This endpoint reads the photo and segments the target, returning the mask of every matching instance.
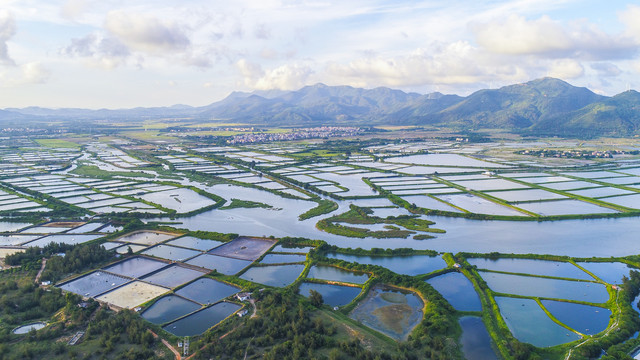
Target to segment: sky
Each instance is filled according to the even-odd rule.
[[[348,0],[16,0],[0,0],[0,108],[25,107],[131,108],[182,104],[202,106],[222,99],[234,91],[291,90],[318,83],[371,88],[382,86],[421,93],[439,92],[466,95],[483,88],[495,88],[548,76],[560,78],[576,86],[584,86],[599,94],[614,95],[629,88],[640,89],[640,5],[637,1],[599,0]]]

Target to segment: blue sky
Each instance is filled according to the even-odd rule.
[[[115,108],[180,104],[203,105],[222,99],[231,92],[273,89],[295,89],[320,82],[330,85],[348,85],[370,88],[384,86],[422,93],[437,91],[465,95],[482,88],[497,87],[547,76],[559,77],[577,86],[585,86],[600,94],[611,95],[640,85],[640,5],[630,1],[562,0],[460,0],[456,1],[310,0],[182,0],[0,0],[0,108],[33,106],[60,107]]]

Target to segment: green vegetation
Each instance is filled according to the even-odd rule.
[[[330,200],[320,199],[317,206],[299,215],[299,220],[304,220],[329,213],[338,209],[338,204]]]
[[[142,172],[134,171],[109,171],[103,170],[93,165],[81,165],[74,169],[70,173],[82,176],[103,178],[105,179],[109,179],[115,176],[135,177],[148,178],[154,178],[154,175]]]
[[[259,202],[256,202],[247,200],[243,200],[232,198],[230,204],[222,207],[219,209],[225,209],[244,208],[262,208],[271,209],[274,208],[270,205]]]
[[[67,140],[59,139],[40,138],[38,139],[34,139],[35,142],[44,147],[55,148],[71,148],[76,149],[81,147],[81,145],[75,142],[72,142]]]

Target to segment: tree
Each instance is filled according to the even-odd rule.
[[[322,296],[318,291],[314,290],[310,290],[310,295],[309,299],[312,305],[316,307],[318,307],[322,305],[324,301]]]

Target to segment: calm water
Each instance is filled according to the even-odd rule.
[[[501,314],[516,339],[540,347],[548,347],[578,340],[580,337],[576,334],[562,327],[551,320],[534,300],[502,297],[496,297],[495,299],[500,309]]]
[[[34,323],[18,327],[12,331],[14,334],[18,334],[18,335],[22,334],[26,334],[30,332],[32,330],[39,330],[45,327],[46,327],[46,323],[40,322],[36,322],[38,323]]]
[[[64,290],[88,297],[93,297],[115,288],[131,280],[130,279],[103,272],[98,270],[91,273],[58,286],[59,287]]]
[[[578,264],[586,269],[591,272],[602,280],[608,283],[613,284],[621,284],[623,276],[629,277],[630,270],[635,270],[640,271],[640,269],[631,268],[627,264],[619,262],[580,262],[576,264]]]
[[[370,256],[352,255],[336,253],[329,253],[325,255],[329,258],[339,259],[350,262],[356,262],[362,264],[368,264],[381,266],[386,268],[399,274],[412,275],[410,276],[429,273],[446,267],[446,263],[441,257],[424,255],[400,256]]]
[[[421,299],[413,293],[409,292],[403,292],[387,288],[383,286],[374,286],[370,291],[366,298],[360,302],[350,315],[350,317],[369,327],[395,339],[400,340],[406,339],[415,326],[422,320],[423,314],[422,310],[424,305]]]
[[[491,338],[485,326],[480,317],[470,316],[464,316],[459,319],[459,323],[462,328],[462,334],[460,340],[460,342],[464,356],[467,360],[499,360],[491,345]]]
[[[155,257],[166,259],[174,261],[183,261],[187,259],[191,258],[197,255],[201,254],[201,252],[196,250],[177,247],[172,246],[168,245],[160,244],[145,250],[142,254]]]
[[[369,275],[365,274],[360,274],[334,267],[330,266],[320,266],[311,267],[307,277],[312,278],[332,281],[345,282],[359,284],[363,284],[369,279]]]
[[[548,276],[589,280],[595,280],[591,276],[574,265],[568,262],[564,262],[541,260],[510,258],[489,259],[485,258],[467,258],[469,265],[476,266],[480,269],[517,273],[530,274]]]
[[[218,246],[223,244],[223,242],[213,240],[199,239],[194,237],[186,236],[188,237],[183,237],[167,242],[168,245],[178,246],[188,248],[194,249],[202,251],[207,251],[212,249]]]
[[[103,269],[106,271],[125,276],[136,278],[140,277],[162,268],[168,265],[167,263],[142,257],[133,257],[120,262]]]
[[[163,329],[177,336],[193,336],[201,334],[210,328],[217,324],[242,307],[232,303],[223,302],[199,311],[167,325],[163,327]]]
[[[456,310],[463,311],[482,311],[482,306],[479,297],[472,284],[462,273],[456,272],[450,272],[427,280],[427,282],[437,290]]]
[[[485,272],[479,272],[482,277],[490,288],[494,291],[502,293],[536,297],[557,298],[561,299],[574,300],[597,303],[604,303],[610,298],[604,285],[595,283],[571,281],[506,274]]]
[[[310,246],[298,247],[286,247],[281,245],[277,245],[277,246],[273,248],[272,252],[276,252],[297,253],[307,253],[314,248]]]
[[[342,306],[349,303],[360,293],[362,289],[358,287],[343,286],[331,284],[325,284],[309,283],[305,282],[300,285],[299,289],[299,293],[308,298],[311,290],[318,291],[322,296],[324,303],[333,306]]]
[[[584,334],[593,335],[605,330],[607,328],[611,314],[610,310],[603,308],[579,304],[564,302],[545,300],[540,301],[548,311],[561,322],[575,330]]]
[[[159,299],[152,305],[148,309],[143,312],[141,316],[148,321],[155,324],[163,324],[174,320],[202,308],[199,304],[193,302],[174,295],[169,295]]]
[[[207,254],[203,254],[193,258],[186,262],[188,264],[198,266],[206,269],[213,270],[226,275],[234,275],[251,264],[251,261],[237,259]]]
[[[294,282],[298,277],[304,268],[304,265],[277,265],[273,266],[252,267],[239,277],[241,278],[250,281],[266,285],[277,287],[284,287]]]
[[[291,263],[302,262],[306,261],[306,255],[292,254],[267,254],[259,263],[266,264]]]
[[[143,278],[142,280],[158,285],[173,288],[186,283],[205,274],[202,272],[176,265],[175,264]]]
[[[208,278],[203,278],[189,284],[182,288],[176,291],[176,294],[202,304],[212,304],[236,293],[240,290],[234,286]]]

